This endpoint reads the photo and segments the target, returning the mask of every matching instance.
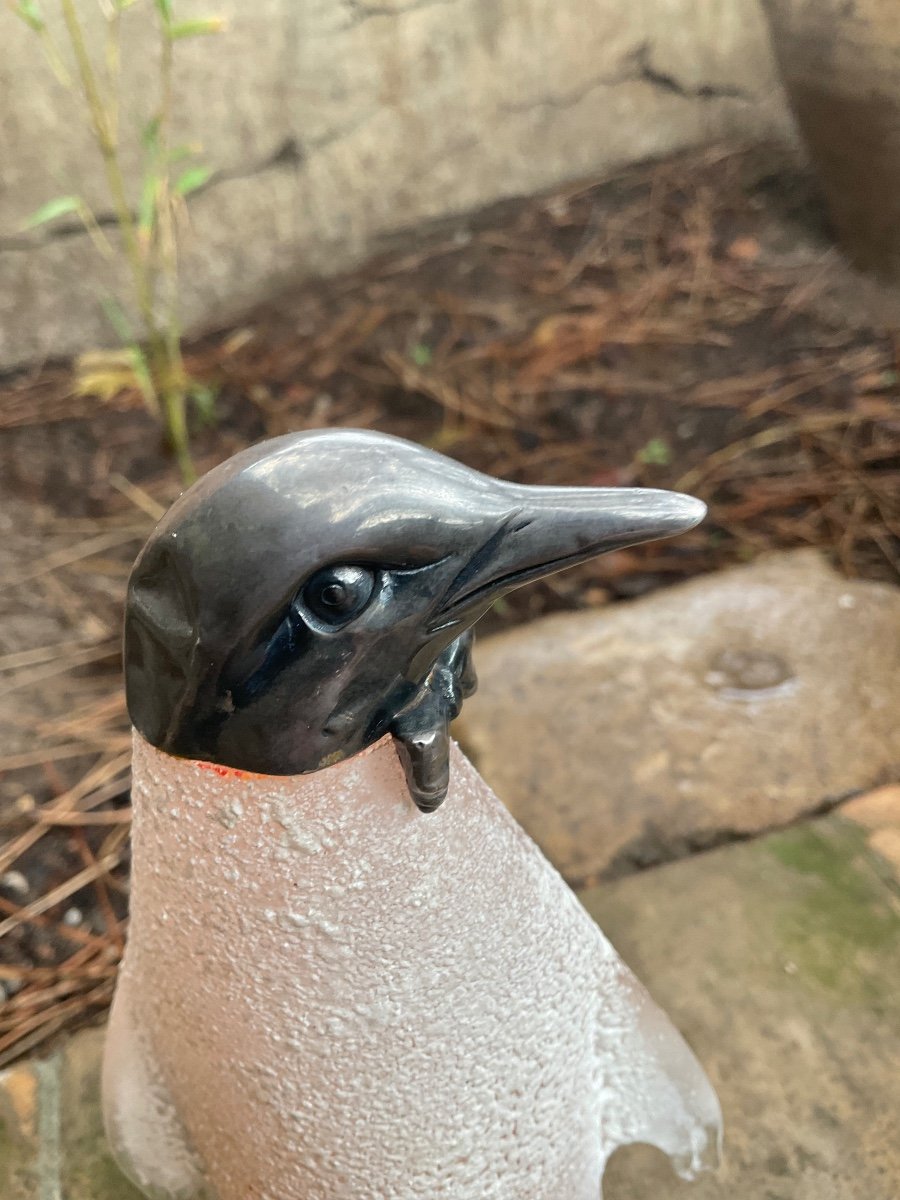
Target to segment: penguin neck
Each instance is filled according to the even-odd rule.
[[[509,816],[456,747],[452,747],[453,783],[448,801],[434,813],[423,816],[410,798],[405,775],[391,736],[342,762],[305,776],[224,775],[209,765],[177,758],[156,749],[134,733],[131,919],[132,963],[140,956],[188,958],[202,948],[225,961],[225,949],[214,950],[213,928],[229,931],[222,944],[251,935],[259,949],[271,932],[319,941],[316,915],[328,910],[323,923],[373,921],[376,905],[382,920],[444,910],[449,889],[457,888],[460,911],[468,907],[466,897],[483,884],[485,848],[499,825],[513,825]]]
[[[346,788],[350,780],[357,780],[373,769],[378,770],[398,760],[393,736],[385,736],[354,754],[319,770],[289,775],[273,775],[248,771],[207,761],[190,759],[176,759],[162,751],[154,751],[162,759],[179,764],[179,769],[186,767],[195,769],[208,779],[222,781],[214,794],[202,791],[212,805],[216,804],[215,795],[228,796],[229,792],[240,795],[243,790],[254,794],[282,790],[290,793],[292,803],[300,807],[311,806],[313,816],[323,791],[323,783],[329,793],[339,794]],[[135,738],[143,740],[135,730]]]
[[[343,847],[356,852],[380,840],[405,839],[418,822],[442,823],[442,811],[424,818],[411,799],[393,738],[389,734],[353,756],[317,772],[288,776],[261,775],[200,761],[177,758],[148,744],[136,730],[134,734],[133,833],[136,869],[149,859],[157,864],[182,853],[186,841],[205,848],[203,854],[193,853],[191,875],[215,878],[217,872],[228,871],[242,860],[279,873],[303,868],[305,874],[324,856],[336,867]]]

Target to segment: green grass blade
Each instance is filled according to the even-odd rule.
[[[64,215],[80,214],[84,206],[80,198],[74,195],[55,197],[40,207],[23,222],[22,229],[31,229],[50,222]]]
[[[182,196],[186,196],[202,187],[213,176],[213,170],[207,167],[198,166],[187,169],[177,180],[175,186],[175,192]]]

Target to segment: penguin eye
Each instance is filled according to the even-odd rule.
[[[303,589],[302,598],[305,605],[314,616],[328,624],[340,625],[359,614],[367,604],[373,592],[375,581],[373,573],[365,568],[357,566],[333,566],[321,570],[311,577]]]

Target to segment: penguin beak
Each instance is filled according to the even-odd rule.
[[[508,485],[515,501],[504,520],[474,552],[442,599],[433,632],[460,624],[472,624],[498,597],[527,582],[543,577],[610,551],[685,532],[699,523],[707,513],[705,503],[692,497],[664,490],[632,488],[551,488]]]

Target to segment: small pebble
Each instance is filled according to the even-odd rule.
[[[28,880],[22,872],[15,870],[9,870],[0,877],[0,887],[18,896],[24,896],[28,894],[30,886]]]
[[[68,909],[64,914],[62,920],[65,925],[72,927],[79,926],[83,921],[83,914],[81,910],[73,906]]]

